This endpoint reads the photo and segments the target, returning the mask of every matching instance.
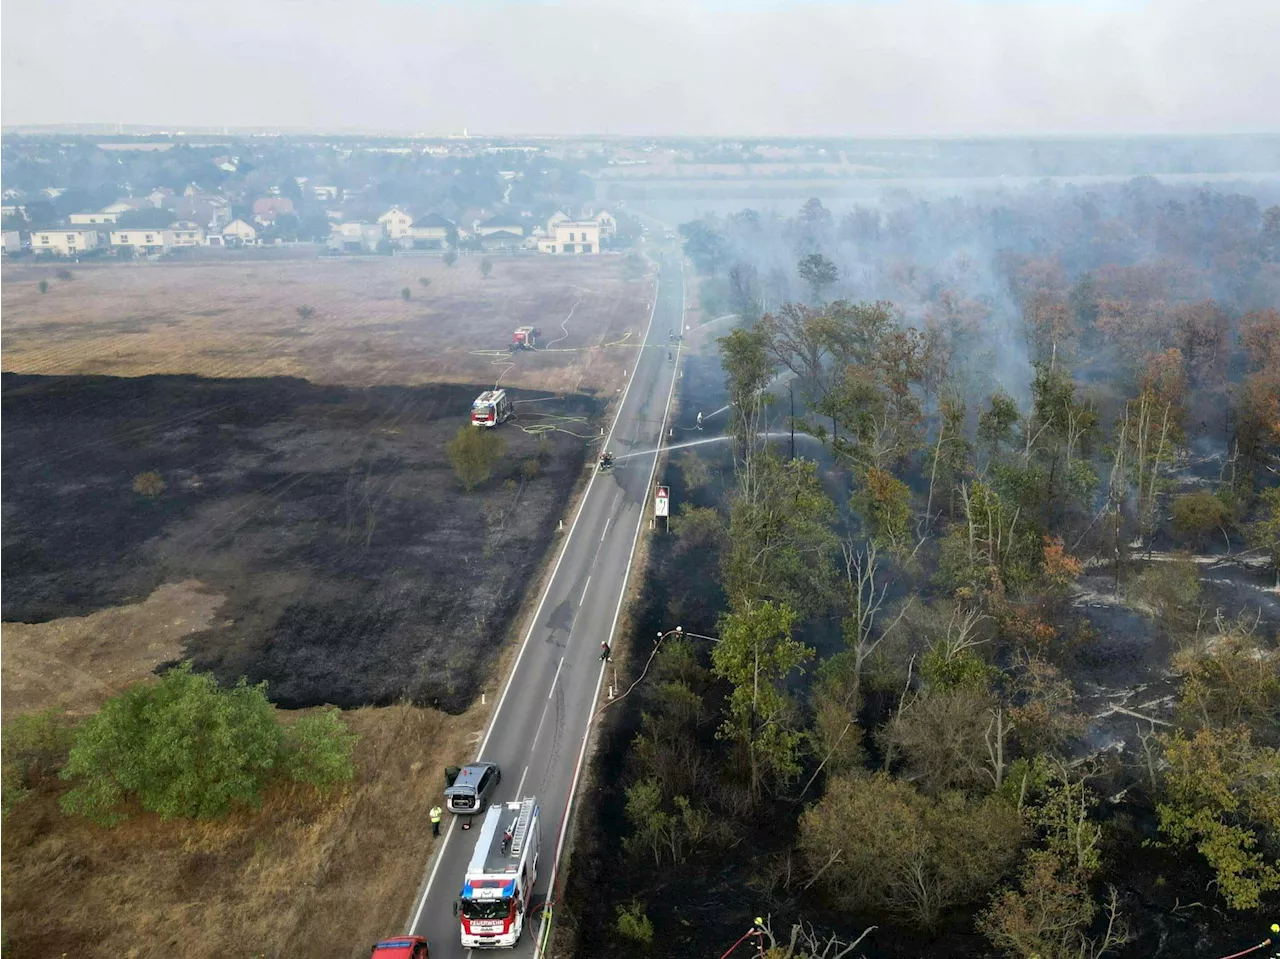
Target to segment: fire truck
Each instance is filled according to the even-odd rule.
[[[514,413],[513,404],[503,389],[486,391],[479,395],[473,403],[471,415],[472,424],[478,426],[493,427],[509,419]]]
[[[463,948],[511,948],[519,941],[527,922],[538,867],[540,834],[539,807],[536,798],[530,797],[490,807],[484,818],[455,909],[461,921],[461,944]]]
[[[525,349],[532,350],[537,348],[537,340],[541,335],[540,329],[529,326],[524,326],[514,330],[510,352]]]

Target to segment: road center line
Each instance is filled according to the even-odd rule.
[[[609,526],[611,519],[611,517],[606,519],[605,527],[601,537],[601,541],[602,543],[607,535]]]
[[[559,663],[548,694],[548,700],[550,700],[554,694],[555,687],[563,665],[564,657],[562,656]]]
[[[580,608],[585,598],[590,582],[591,577],[589,574],[588,576],[581,595],[579,603]]]
[[[529,768],[527,764],[523,772],[515,794],[518,799],[523,796],[523,788]]]

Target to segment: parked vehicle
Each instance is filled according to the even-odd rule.
[[[466,949],[513,947],[519,940],[527,923],[538,866],[540,839],[539,807],[536,798],[530,797],[490,808],[483,822],[455,909],[460,918],[461,946]]]
[[[511,418],[514,414],[513,404],[504,390],[499,389],[482,392],[473,403],[471,415],[471,424],[491,428]]]
[[[518,350],[532,350],[537,348],[537,341],[541,334],[540,329],[530,326],[526,326],[515,329],[513,337],[509,350],[514,353]]]
[[[397,937],[380,941],[373,946],[371,959],[429,959],[428,941],[422,937],[409,935]]]
[[[485,811],[501,780],[501,771],[495,763],[479,762],[463,767],[445,791],[446,807],[455,814],[472,815]]]

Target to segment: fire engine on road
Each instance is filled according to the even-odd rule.
[[[531,797],[493,806],[486,812],[455,910],[461,921],[461,944],[463,948],[513,947],[519,940],[527,922],[538,867],[540,833],[539,808],[536,798]]]

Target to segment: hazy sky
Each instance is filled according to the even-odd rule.
[[[1256,132],[1280,130],[1280,0],[855,0],[810,4],[763,0],[549,2],[505,0],[4,0],[0,28],[0,124],[116,122],[181,126],[211,125],[386,129],[433,132],[766,135]]]

